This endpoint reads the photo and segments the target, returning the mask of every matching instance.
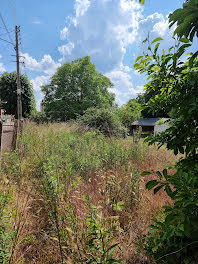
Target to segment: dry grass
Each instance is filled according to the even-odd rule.
[[[74,232],[75,228],[71,231],[72,227],[68,225],[68,231],[66,233],[64,255],[67,263],[77,263],[74,255],[78,256],[84,254],[83,249],[82,232],[86,227],[84,216],[88,209],[83,198],[83,194],[88,194],[92,203],[98,207],[103,216],[113,219],[117,228],[115,232],[116,240],[121,243],[116,255],[122,258],[126,264],[150,263],[143,251],[138,255],[138,244],[141,244],[141,239],[143,235],[147,233],[152,218],[164,204],[170,204],[170,200],[163,190],[154,196],[152,192],[145,191],[145,183],[151,179],[155,179],[155,175],[140,177],[135,195],[132,196],[130,183],[133,178],[133,173],[136,169],[139,173],[153,169],[155,171],[160,170],[173,164],[176,159],[172,153],[167,151],[165,147],[157,151],[155,146],[147,148],[141,140],[138,146],[133,144],[131,138],[124,140],[113,140],[120,143],[125,149],[134,148],[138,149],[125,164],[117,164],[104,169],[102,167],[96,170],[75,171],[67,181],[62,178],[60,180],[62,188],[58,205],[59,215],[67,219],[69,214],[67,207],[69,203],[73,209],[73,216],[80,221],[76,226],[76,233]],[[61,263],[60,250],[57,241],[57,237],[54,230],[53,223],[49,216],[50,207],[49,202],[41,191],[41,182],[37,173],[42,165],[42,161],[39,166],[38,158],[48,156],[48,150],[44,149],[48,143],[46,137],[48,133],[56,136],[57,131],[61,132],[74,133],[80,129],[76,126],[63,124],[46,126],[36,126],[29,124],[26,129],[25,138],[28,134],[35,145],[39,145],[39,149],[28,143],[24,144],[26,138],[18,151],[22,153],[19,160],[14,161],[20,163],[20,170],[13,177],[13,170],[4,163],[4,170],[2,175],[3,183],[1,188],[7,189],[14,184],[17,188],[12,191],[14,199],[9,208],[15,207],[17,212],[17,217],[14,218],[13,223],[18,230],[18,236],[13,254],[12,263],[39,264]],[[124,209],[120,211],[114,209],[112,205],[120,201],[124,201]],[[57,175],[61,172],[57,168]],[[7,156],[5,160],[10,159]],[[53,140],[50,144],[54,144]],[[24,148],[29,148],[28,151]]]

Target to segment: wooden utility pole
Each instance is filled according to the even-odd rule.
[[[15,48],[16,54],[17,71],[17,105],[18,121],[18,128],[20,132],[22,127],[21,121],[22,123],[22,108],[21,91],[21,86],[20,75],[19,62],[20,64],[19,60],[19,56],[18,41],[18,36],[19,28],[16,24],[15,28],[16,44]]]

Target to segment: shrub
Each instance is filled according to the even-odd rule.
[[[97,130],[106,136],[109,137],[113,136],[118,137],[126,137],[127,133],[127,129],[123,126],[119,119],[118,115],[117,110],[116,108],[90,108],[85,111],[83,116],[78,119],[78,123],[86,125]]]
[[[184,264],[193,263],[197,263],[198,229],[198,188],[197,169],[184,171],[181,167],[178,167],[176,173],[173,175],[168,175],[167,169],[163,169],[163,173],[157,172],[159,179],[148,182],[146,186],[148,190],[154,188],[154,193],[156,193],[163,188],[167,193],[174,203],[172,206],[164,206],[164,215],[163,219],[154,219],[154,223],[151,227],[148,235],[145,241],[147,255],[152,256],[156,259],[158,263],[186,263]],[[172,190],[172,185],[175,188]]]

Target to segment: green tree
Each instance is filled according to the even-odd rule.
[[[156,38],[152,43],[148,43],[148,53],[137,58],[135,68],[141,73],[147,73],[148,77],[148,81],[145,86],[148,92],[154,91],[154,96],[147,102],[147,107],[154,113],[160,110],[166,111],[169,109],[174,109],[174,113],[175,119],[173,120],[170,128],[154,137],[146,138],[150,145],[156,141],[159,147],[166,144],[167,148],[174,151],[175,155],[179,153],[184,154],[175,166],[175,171],[174,175],[169,175],[167,170],[163,170],[163,174],[156,172],[160,180],[153,180],[146,185],[148,189],[154,188],[154,194],[163,188],[173,200],[173,206],[165,207],[165,221],[156,221],[148,237],[147,244],[147,253],[155,257],[161,263],[193,263],[195,257],[198,238],[198,230],[197,226],[198,220],[198,209],[197,205],[198,197],[198,132],[198,59],[196,58],[192,61],[192,54],[183,62],[180,57],[184,54],[186,48],[190,48],[191,44],[187,39],[181,39],[174,53],[171,47],[168,52],[158,53],[160,38]],[[177,251],[177,255],[173,254]]]
[[[2,107],[6,112],[6,114],[14,115],[17,119],[17,76],[16,72],[10,72],[12,73],[4,72],[0,77],[0,99]],[[21,94],[22,100],[22,111],[23,117],[28,117],[32,112],[36,111],[35,99],[34,96],[32,86],[29,80],[25,75],[21,75],[20,78],[21,82],[22,96]]]
[[[163,188],[173,201],[172,206],[164,206],[164,220],[155,219],[146,239],[145,244],[147,254],[152,256],[156,259],[156,263],[197,263],[198,227],[198,168],[198,91],[198,51],[188,57],[185,62],[180,59],[184,53],[186,48],[190,46],[195,36],[198,36],[198,0],[186,0],[181,9],[177,9],[169,17],[170,27],[176,23],[176,28],[174,34],[180,39],[180,45],[177,46],[176,52],[173,53],[171,47],[166,55],[164,50],[162,55],[157,54],[159,43],[156,44],[154,49],[149,43],[148,48],[148,54],[139,57],[135,66],[141,73],[146,72],[149,76],[150,81],[146,85],[148,91],[157,90],[157,94],[150,99],[147,106],[154,112],[160,109],[165,109],[172,107],[171,114],[175,117],[171,127],[164,132],[153,138],[148,138],[149,144],[157,142],[159,147],[166,143],[168,149],[173,150],[175,154],[180,153],[184,154],[174,167],[175,174],[170,173],[165,169],[161,172],[156,173],[159,179],[148,182],[146,186],[149,190],[154,188],[154,194]],[[151,42],[156,43],[160,38]],[[154,84],[159,83],[159,88]]]
[[[188,58],[186,63],[180,60],[181,56],[191,44],[186,38],[180,42],[175,53],[172,53],[172,47],[166,55],[164,50],[162,55],[157,53],[159,43],[156,44],[152,51],[152,46],[155,42],[154,40],[152,45],[149,44],[150,55],[149,53],[144,56],[139,57],[134,67],[141,73],[147,72],[149,81],[145,86],[148,93],[154,91],[155,95],[148,100],[147,107],[154,113],[162,110],[167,113],[171,109],[175,109],[175,120],[173,124],[163,135],[164,136],[157,139],[163,143],[168,142],[167,147],[175,151],[175,155],[179,152],[184,153],[184,150],[187,155],[191,155],[195,151],[198,140],[197,136],[198,132],[197,124],[198,124],[197,110],[198,102],[198,92],[197,88],[198,82],[198,60],[196,59],[192,67],[188,64],[190,64],[191,57]]]
[[[126,104],[120,107],[118,114],[121,121],[125,127],[129,127],[131,124],[133,122],[141,117],[141,105],[135,100],[137,99],[130,99]]]
[[[66,63],[58,69],[56,73],[52,76],[50,84],[42,87],[42,90],[44,93],[43,105],[46,116],[52,120],[58,120],[63,121],[67,120],[74,119],[79,115],[82,115],[85,110],[91,107],[109,107],[113,105],[114,99],[114,95],[108,91],[108,88],[112,87],[113,85],[109,79],[97,71],[94,65],[90,62],[90,57],[87,56],[82,58]]]
[[[171,109],[165,109],[167,110],[162,109],[158,109],[158,111],[154,112],[153,113],[147,105],[147,104],[151,98],[155,96],[157,93],[157,91],[151,90],[152,91],[147,90],[143,93],[138,95],[136,99],[136,100],[141,106],[141,114],[143,118],[147,118],[164,117],[170,117],[170,115]]]

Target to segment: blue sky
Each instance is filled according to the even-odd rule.
[[[51,76],[55,73],[56,69],[64,63],[83,56],[89,55],[96,68],[111,79],[114,84],[112,91],[116,96],[116,102],[120,105],[126,103],[130,98],[134,98],[143,89],[146,79],[133,70],[133,65],[136,57],[141,54],[143,49],[141,42],[150,31],[150,39],[160,36],[164,38],[162,46],[166,48],[170,47],[172,40],[172,30],[168,30],[168,24],[167,15],[172,11],[182,6],[183,0],[146,0],[144,7],[138,4],[136,0],[37,0],[0,0],[0,10],[9,31],[13,31],[16,24],[21,26],[21,36],[22,48],[20,48],[21,53],[24,57],[26,68],[22,69],[22,73],[26,72],[33,85],[38,107],[43,96],[40,90],[40,86],[48,83]],[[12,46],[4,42],[0,41],[0,73],[7,71],[9,72],[15,70],[16,66],[11,55],[15,54]],[[0,37],[10,40],[7,35],[1,35],[5,33],[2,22],[0,20]],[[14,32],[10,32],[11,35],[14,41]]]

